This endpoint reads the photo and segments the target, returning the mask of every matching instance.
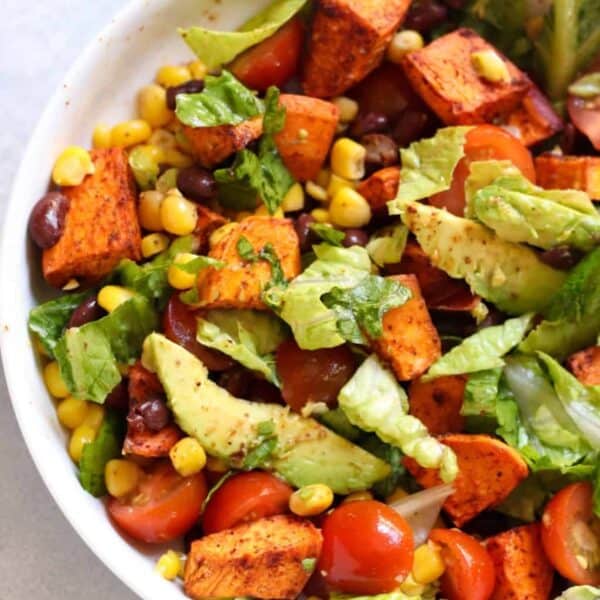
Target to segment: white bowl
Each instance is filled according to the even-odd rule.
[[[120,535],[107,518],[103,503],[86,493],[78,483],[76,470],[66,451],[66,437],[57,420],[53,404],[42,382],[39,363],[33,350],[27,328],[28,311],[51,294],[42,279],[39,256],[27,239],[27,224],[31,207],[46,191],[53,162],[59,151],[69,143],[89,146],[93,127],[99,122],[114,123],[133,116],[136,89],[151,81],[159,65],[193,59],[192,55],[177,33],[176,27],[203,24],[216,29],[233,29],[267,4],[267,0],[133,0],[87,48],[73,67],[49,103],[31,139],[15,181],[4,224],[0,261],[0,344],[7,384],[19,425],[33,459],[49,491],[71,524],[96,555],[126,584],[145,600],[182,600],[185,596],[179,587],[164,580],[154,573],[155,562],[163,548],[134,545]]]

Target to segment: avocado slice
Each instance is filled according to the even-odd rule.
[[[475,292],[504,311],[513,314],[541,311],[567,278],[565,273],[554,269],[540,261],[534,251],[522,245],[502,240],[494,233],[479,223],[453,215],[446,211],[416,202],[406,202],[401,205],[400,212],[403,221],[414,235],[433,264],[455,278],[464,278]]]
[[[168,402],[177,423],[184,432],[198,439],[208,454],[224,459],[232,467],[241,467],[247,455],[261,443],[261,433],[267,423],[277,441],[275,448],[261,467],[276,471],[290,483],[298,487],[314,483],[325,483],[336,493],[345,494],[370,488],[391,472],[388,464],[331,431],[313,419],[300,416],[279,405],[256,403],[234,397],[207,377],[208,371],[201,361],[183,348],[156,332],[146,338],[142,360],[144,365],[157,374],[167,394]]]

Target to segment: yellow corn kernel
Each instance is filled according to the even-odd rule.
[[[364,197],[354,190],[350,188],[343,188],[336,193],[332,200],[329,209],[330,220],[333,225],[345,228],[359,228],[368,224],[371,218],[372,214],[370,206]]]
[[[171,581],[175,580],[181,572],[181,562],[180,555],[173,550],[169,550],[160,557],[156,565],[156,571],[165,579]]]
[[[73,430],[80,426],[83,423],[87,416],[89,407],[86,401],[74,398],[70,396],[60,402],[57,407],[57,416],[60,423],[67,429]]]
[[[44,368],[43,373],[43,379],[50,394],[56,398],[67,398],[69,395],[69,391],[60,372],[57,361],[49,362]]]
[[[32,340],[35,351],[41,356],[48,357],[46,358],[51,358],[51,355],[41,341],[41,340],[38,335],[34,335]]]
[[[205,64],[200,60],[196,60],[191,62],[187,65],[191,75],[193,79],[198,80],[202,80],[207,76],[208,70]]]
[[[225,473],[230,469],[226,462],[222,459],[215,457],[209,456],[207,457],[206,468],[207,470],[213,473]]]
[[[331,166],[332,172],[340,177],[351,180],[358,180],[363,178],[365,174],[365,167],[366,149],[360,144],[349,138],[340,138],[334,144],[331,153]]]
[[[254,213],[255,216],[267,217],[280,218],[284,218],[284,214],[282,208],[278,207],[272,216],[265,204],[261,203],[257,208]]]
[[[79,463],[82,454],[83,448],[86,444],[94,441],[97,433],[96,430],[88,425],[83,424],[79,426],[72,432],[69,443],[68,450],[70,456],[75,463]]]
[[[141,193],[139,198],[138,213],[140,224],[145,230],[157,232],[163,230],[160,207],[165,197],[164,193],[154,190],[150,190]]]
[[[346,496],[342,503],[347,503],[359,501],[373,500],[373,494],[368,491],[361,491],[359,492],[355,492]]]
[[[322,168],[319,172],[316,178],[315,183],[323,188],[327,188],[329,184],[331,176],[331,171],[327,168]]]
[[[185,198],[180,194],[172,189],[166,196],[160,206],[160,216],[163,229],[172,234],[180,236],[191,234],[196,228],[198,218],[196,205]]]
[[[88,425],[96,431],[100,429],[105,416],[105,410],[103,406],[98,404],[93,403],[89,403],[88,412],[83,422],[84,425]]]
[[[110,460],[106,465],[104,474],[106,487],[110,495],[116,498],[120,498],[132,493],[137,487],[143,474],[141,468],[136,464],[130,461],[121,459]]]
[[[176,148],[164,149],[164,157],[162,162],[167,166],[181,169],[189,167],[194,164],[194,160],[188,155],[182,152]]]
[[[327,193],[330,198],[333,198],[337,193],[340,189],[346,188],[355,189],[356,187],[355,182],[346,179],[332,173],[329,184],[327,188]]]
[[[478,75],[484,79],[493,83],[506,82],[510,82],[510,74],[507,66],[503,59],[493,50],[483,50],[471,53],[471,62]]]
[[[302,187],[299,183],[295,183],[288,191],[282,201],[281,208],[284,213],[289,212],[293,212],[301,210],[304,208],[305,200],[304,191]]]
[[[64,291],[71,291],[79,288],[80,284],[78,280],[74,278],[72,278],[67,281],[67,283],[63,285],[61,289]]]
[[[386,504],[393,504],[407,497],[409,494],[407,491],[400,487],[397,487],[386,499]]]
[[[134,297],[135,293],[131,290],[121,286],[112,285],[108,285],[101,288],[97,296],[97,301],[100,306],[109,313],[114,311],[120,305]]]
[[[307,194],[312,198],[320,202],[326,203],[328,200],[327,190],[314,182],[308,180],[305,185],[305,189]]]
[[[167,235],[160,233],[153,233],[143,237],[141,241],[141,251],[144,258],[149,258],[158,254],[166,250],[169,245],[169,238]]]
[[[214,247],[225,237],[233,230],[237,228],[237,223],[227,223],[214,231],[210,236],[209,240],[209,244],[210,248]]]
[[[416,582],[427,585],[435,581],[441,577],[445,570],[445,564],[443,560],[440,548],[432,542],[428,542],[415,549],[412,571],[412,576]]]
[[[415,581],[411,573],[406,578],[401,584],[399,588],[401,592],[407,596],[412,597],[420,598],[425,590],[425,586]]]
[[[205,451],[199,442],[195,438],[189,437],[185,437],[176,443],[169,452],[169,456],[172,464],[175,469],[181,476],[185,477],[193,475],[200,472],[206,465],[207,459]]]
[[[155,80],[159,85],[166,87],[176,87],[190,80],[192,77],[190,70],[186,65],[165,65],[158,70]]]
[[[311,484],[303,487],[294,492],[290,497],[289,504],[290,511],[301,517],[315,516],[324,512],[330,507],[334,499],[334,494],[330,487],[324,484]]]
[[[95,149],[105,149],[110,148],[111,144],[111,127],[105,124],[98,124],[93,131],[92,140],[92,144]]]
[[[235,219],[238,223],[249,217],[253,216],[253,213],[252,213],[248,211],[241,211],[237,213],[236,212]]]
[[[330,215],[328,210],[321,208],[317,208],[312,210],[310,214],[314,218],[316,222],[321,223],[328,223],[330,220]]]
[[[349,123],[355,120],[359,111],[359,106],[356,101],[348,97],[340,96],[332,100],[332,103],[339,109],[339,121],[342,123]]]
[[[168,124],[174,114],[167,108],[166,91],[162,86],[155,84],[151,84],[144,87],[139,91],[137,101],[138,114],[142,120],[146,121],[151,127],[156,128]]]
[[[189,253],[178,253],[175,257],[167,272],[168,281],[170,286],[178,290],[186,290],[192,288],[196,281],[196,274],[186,272],[177,266],[188,263],[199,257],[197,255]]]
[[[126,148],[144,143],[151,137],[152,129],[148,122],[140,119],[135,119],[120,123],[113,127],[111,131],[111,145],[114,146]]]
[[[390,62],[398,64],[402,62],[403,57],[412,52],[422,49],[424,45],[424,41],[422,36],[418,31],[412,30],[404,30],[395,34],[390,43],[387,49],[387,57]]]
[[[69,146],[59,156],[54,165],[52,173],[52,179],[54,183],[60,186],[75,186],[81,184],[86,176],[95,172],[95,166],[89,152],[83,148],[76,146]]]

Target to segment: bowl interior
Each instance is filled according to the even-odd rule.
[[[111,124],[134,116],[136,90],[152,80],[159,65],[194,59],[175,29],[197,24],[225,30],[234,28],[267,4],[265,0],[132,0],[90,44],[69,73],[50,102],[30,142],[14,184],[5,219],[0,257],[0,286],[4,293],[0,297],[0,344],[7,384],[17,419],[30,452],[47,487],[65,515],[80,535],[104,563],[137,594],[145,599],[180,600],[184,597],[182,591],[154,573],[155,560],[164,548],[136,546],[119,534],[109,522],[103,504],[86,493],[79,485],[76,470],[65,451],[66,437],[57,420],[53,403],[47,394],[40,375],[40,366],[32,347],[26,324],[29,310],[50,295],[40,273],[40,257],[28,242],[26,229],[31,207],[46,191],[54,158],[62,148],[70,144],[90,145],[91,133],[95,125],[102,122]]]

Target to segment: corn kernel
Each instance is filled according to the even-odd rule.
[[[322,168],[319,172],[316,178],[315,183],[323,188],[327,188],[329,184],[331,176],[331,171],[327,168]]]
[[[445,564],[443,560],[440,548],[431,542],[428,542],[415,549],[412,571],[412,576],[416,582],[427,585],[435,581],[441,577],[445,570]]]
[[[105,149],[110,148],[111,144],[111,127],[105,124],[98,124],[93,131],[92,140],[92,144],[95,149]]]
[[[189,167],[193,165],[194,161],[191,157],[186,154],[175,148],[164,149],[164,157],[162,161],[167,166],[181,169]]]
[[[196,279],[196,274],[186,272],[178,267],[177,265],[185,264],[190,262],[197,258],[197,255],[189,253],[178,253],[175,257],[167,272],[168,284],[175,289],[182,290],[186,290],[191,288],[195,285]]]
[[[169,237],[161,233],[153,233],[143,237],[141,241],[141,251],[144,258],[149,258],[158,254],[166,250],[169,245]]]
[[[333,225],[345,228],[359,228],[368,224],[372,215],[370,206],[364,197],[354,190],[350,188],[343,188],[337,192],[332,200],[329,209],[330,218]]]
[[[175,444],[168,453],[173,466],[178,473],[184,477],[190,476],[200,472],[206,466],[207,458],[204,449],[196,439],[191,437],[185,437]]]
[[[74,278],[71,278],[63,285],[61,289],[64,291],[72,291],[79,288],[80,284],[78,280]]]
[[[100,306],[109,313],[114,311],[120,305],[134,297],[135,293],[131,290],[121,286],[112,285],[108,285],[101,288],[97,296],[97,301]]]
[[[339,121],[342,123],[349,123],[355,120],[359,111],[359,104],[354,100],[343,95],[332,100],[332,103],[339,109]]]
[[[280,207],[284,213],[298,211],[303,209],[305,202],[304,191],[302,187],[299,183],[294,183],[284,197]]]
[[[313,484],[304,486],[296,491],[290,496],[289,505],[290,510],[295,514],[302,517],[315,516],[327,510],[333,502],[334,498],[333,491],[326,484]]]
[[[395,34],[390,43],[387,49],[387,57],[390,62],[400,64],[405,56],[411,52],[419,50],[424,47],[424,41],[422,36],[418,31],[412,30],[404,30]]]
[[[33,342],[33,346],[36,352],[41,356],[48,357],[46,358],[51,358],[51,356],[39,337],[40,336],[34,335],[32,340]]]
[[[238,223],[244,220],[249,217],[253,216],[253,213],[252,213],[248,211],[241,211],[237,213],[236,212],[235,219]]]
[[[52,173],[52,179],[54,183],[60,186],[75,186],[81,184],[86,176],[95,172],[95,167],[89,152],[83,148],[75,146],[70,146],[61,153],[55,162]]]
[[[366,149],[360,144],[349,138],[340,138],[334,143],[331,154],[331,168],[334,174],[349,180],[357,180],[362,179],[365,174],[365,167]]]
[[[328,200],[327,190],[314,182],[308,180],[305,185],[305,189],[307,194],[312,198],[320,202],[326,203]]]
[[[151,84],[142,88],[138,94],[137,103],[139,117],[148,123],[151,127],[156,128],[168,124],[174,114],[167,108],[166,94],[166,90],[158,84]]]
[[[425,586],[415,581],[410,573],[406,578],[401,584],[399,588],[401,592],[407,596],[412,597],[420,598],[425,590]]]
[[[208,74],[208,70],[205,64],[200,60],[196,60],[189,63],[188,68],[193,79],[199,80],[203,80],[206,76]]]
[[[187,82],[192,78],[190,70],[186,65],[165,65],[158,70],[155,81],[160,85],[166,87],[175,87]]]
[[[272,216],[267,207],[263,202],[257,208],[254,213],[255,216],[268,217],[279,218],[283,218],[284,216],[283,210],[279,206]]]
[[[110,461],[106,464],[104,474],[106,487],[110,495],[116,498],[124,497],[134,491],[137,487],[143,473],[138,465],[130,461],[121,459],[115,459]]]
[[[206,468],[207,470],[213,473],[225,473],[230,469],[226,462],[222,459],[215,457],[209,456],[207,457]]]
[[[97,433],[96,430],[88,425],[82,424],[73,431],[70,438],[68,450],[70,456],[75,463],[79,463],[85,445],[94,441]]]
[[[156,566],[156,571],[165,579],[171,581],[175,580],[181,572],[181,560],[179,554],[172,550],[169,550],[158,559]]]
[[[172,234],[180,236],[191,234],[196,228],[198,218],[196,205],[172,190],[166,196],[160,206],[160,216],[163,229]]]
[[[105,414],[105,410],[103,406],[98,404],[89,403],[88,410],[87,414],[83,422],[83,424],[88,426],[97,431],[99,430],[101,426],[104,419]]]
[[[144,143],[151,137],[152,129],[148,122],[138,119],[127,121],[118,124],[111,129],[111,145],[126,148]]]
[[[60,372],[58,362],[54,361],[49,363],[44,367],[43,374],[43,379],[50,394],[56,398],[67,398],[69,395],[69,391]]]
[[[70,396],[60,402],[57,407],[57,416],[60,423],[67,429],[73,430],[80,426],[84,421],[88,413],[89,406],[86,401],[74,398]]]
[[[493,83],[506,82],[510,82],[510,74],[506,64],[502,58],[493,50],[484,50],[471,53],[471,62],[478,75],[484,79]]]
[[[344,504],[352,502],[369,500],[373,500],[373,495],[368,491],[361,491],[359,492],[355,492],[348,495],[343,501]]]
[[[163,193],[153,190],[141,192],[139,199],[138,216],[141,227],[147,230],[157,232],[163,230],[160,208],[165,196]]]
[[[237,224],[233,223],[228,223],[218,228],[211,233],[209,240],[209,244],[210,248],[213,248],[233,230],[237,228]]]
[[[317,223],[328,223],[330,220],[330,215],[328,210],[321,208],[317,208],[312,210],[310,214],[314,218]]]
[[[340,189],[346,188],[355,189],[356,187],[355,182],[346,179],[332,173],[329,184],[327,188],[327,193],[330,198],[333,198],[337,193]]]

